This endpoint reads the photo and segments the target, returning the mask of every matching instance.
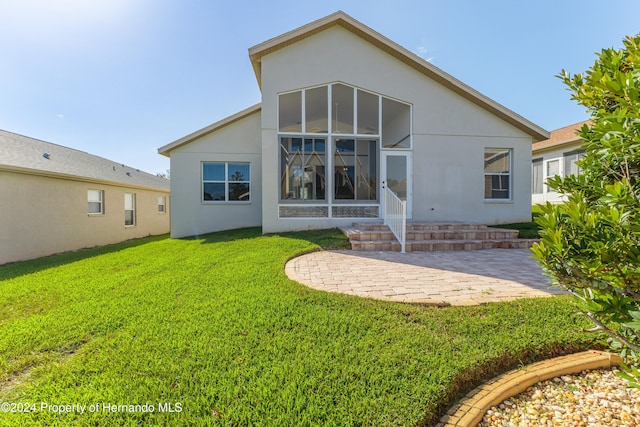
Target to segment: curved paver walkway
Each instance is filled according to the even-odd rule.
[[[487,250],[439,252],[415,252],[404,254],[396,252],[358,252],[346,250],[313,252],[290,260],[285,267],[285,272],[290,278],[315,289],[394,301],[442,305],[472,305],[530,297],[541,297],[564,293],[560,288],[549,288],[550,282],[536,263],[527,249],[491,249]]]

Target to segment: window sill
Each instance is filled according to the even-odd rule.
[[[491,204],[512,204],[515,202],[511,199],[484,199],[484,203]]]
[[[102,217],[106,215],[103,213],[88,213],[87,216],[90,217]]]
[[[250,205],[253,203],[250,201],[201,201],[201,205]]]

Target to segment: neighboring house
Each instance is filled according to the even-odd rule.
[[[561,196],[546,185],[547,178],[558,175],[563,177],[573,174],[578,174],[580,170],[575,162],[585,156],[582,147],[583,142],[576,132],[585,124],[590,124],[589,119],[575,124],[551,131],[549,139],[534,143],[532,149],[532,204],[539,204],[549,202],[555,203],[563,201]]]
[[[169,181],[106,159],[73,149],[0,130],[0,264],[30,259],[52,254],[169,232]]]
[[[248,53],[262,94],[262,102],[164,146],[157,151],[171,158],[171,185],[173,201],[171,232],[173,238],[241,227],[262,226],[264,233],[341,226],[357,221],[384,218],[383,190],[386,185],[407,202],[408,219],[434,221],[468,221],[495,224],[530,220],[530,167],[532,142],[548,139],[549,133],[340,11],[251,48]]]

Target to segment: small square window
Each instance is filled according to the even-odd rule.
[[[158,199],[158,213],[165,213],[166,211],[166,196],[159,196]]]
[[[135,209],[136,211],[135,200],[135,193],[124,193],[124,206],[125,222],[125,226],[135,226],[136,222]]]
[[[88,213],[94,215],[104,214],[104,205],[103,201],[104,197],[104,193],[103,190],[88,190]]]

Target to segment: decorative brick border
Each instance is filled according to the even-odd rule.
[[[597,351],[587,351],[585,352],[568,355],[546,360],[529,365],[523,368],[516,369],[499,376],[487,382],[470,392],[453,407],[447,413],[435,427],[476,427],[490,408],[499,404],[505,400],[518,394],[540,381],[544,381],[563,375],[577,374],[584,370],[588,370],[613,367],[618,365],[620,360],[618,356],[612,353]]]

